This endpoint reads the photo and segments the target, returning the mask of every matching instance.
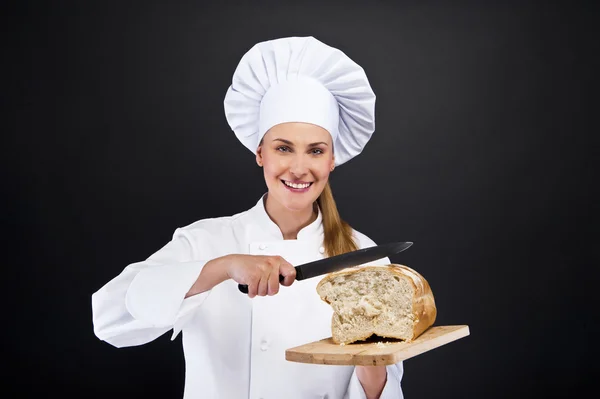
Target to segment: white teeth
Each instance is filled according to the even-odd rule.
[[[310,183],[300,184],[291,183],[286,181],[284,181],[284,184],[290,187],[298,189],[303,189],[308,187],[309,185],[310,187]]]

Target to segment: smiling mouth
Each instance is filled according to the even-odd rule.
[[[288,188],[294,190],[298,190],[300,191],[308,189],[313,183],[314,182],[306,183],[302,183],[298,184],[286,181],[285,180],[281,180],[282,183]]]

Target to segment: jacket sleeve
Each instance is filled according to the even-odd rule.
[[[403,362],[400,362],[386,367],[387,373],[387,380],[379,399],[403,399],[403,393],[401,387],[401,382],[403,374]],[[354,369],[344,399],[366,399],[366,395],[362,386],[356,374],[356,369]],[[359,232],[355,231],[355,236],[360,249],[376,245],[376,243],[368,237]],[[390,264],[391,262],[388,257],[368,263],[372,265],[383,265]]]
[[[177,229],[171,241],[145,261],[131,264],[92,295],[92,314],[94,333],[100,339],[116,347],[123,347],[141,345],[153,340],[173,328],[172,341],[177,335],[183,326],[193,315],[193,310],[199,307],[210,293],[209,291],[184,299],[186,294],[196,280],[207,260],[195,260],[194,248],[191,242],[182,230]]]
[[[379,399],[402,399],[404,398],[401,386],[401,382],[403,374],[403,363],[401,362],[386,367],[387,371],[387,380]],[[349,386],[344,399],[366,399],[366,395],[362,386],[356,374],[356,369],[355,369],[350,379]]]

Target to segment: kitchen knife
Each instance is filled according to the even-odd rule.
[[[348,267],[357,266],[365,263],[383,258],[400,252],[410,247],[414,243],[410,242],[396,242],[365,248],[296,266],[296,280],[302,280],[341,270]],[[248,286],[240,283],[238,287],[241,292],[247,294],[248,292]],[[283,282],[284,277],[280,275],[280,282]]]

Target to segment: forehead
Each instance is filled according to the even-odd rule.
[[[289,122],[273,126],[264,136],[265,140],[271,141],[279,138],[291,141],[296,144],[323,142],[330,144],[332,140],[329,132],[320,126],[308,123],[296,122]]]

